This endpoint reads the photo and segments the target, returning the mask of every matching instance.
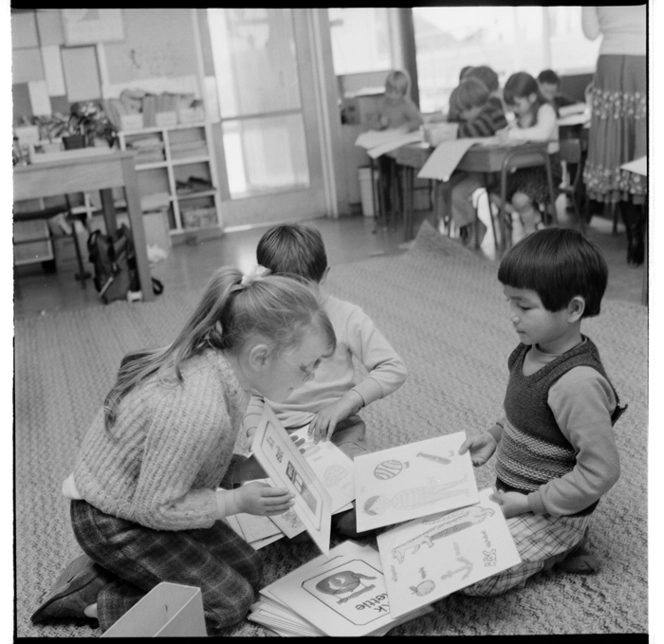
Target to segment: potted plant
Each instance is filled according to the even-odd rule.
[[[117,138],[117,130],[98,104],[92,101],[72,103],[68,124],[69,135],[63,137],[63,142],[66,148],[94,146],[96,141],[104,141],[110,148],[114,145]]]

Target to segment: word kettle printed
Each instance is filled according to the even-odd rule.
[[[337,568],[328,570],[305,581],[302,586],[310,594],[347,621],[356,626],[364,626],[390,613],[387,593],[384,585],[382,572],[361,559],[355,559],[341,563]]]

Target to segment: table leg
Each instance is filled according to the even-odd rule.
[[[146,243],[142,211],[141,207],[133,158],[128,158],[122,163],[125,194],[134,245],[138,275],[144,301],[153,301],[155,297],[152,284],[152,279],[147,256]]]
[[[116,213],[113,198],[112,189],[101,189],[100,193],[102,204],[103,213],[106,229],[108,235],[115,235],[117,228]]]
[[[449,181],[441,181],[440,183],[442,195],[441,194],[442,218],[446,224],[448,236],[451,236],[452,214],[452,195],[451,182]]]

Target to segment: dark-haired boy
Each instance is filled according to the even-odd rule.
[[[499,263],[498,278],[509,303],[510,319],[521,342],[508,359],[509,378],[502,417],[489,430],[466,439],[459,453],[470,452],[474,466],[484,465],[496,451],[496,501],[501,505],[523,563],[460,591],[472,595],[497,594],[521,585],[531,576],[554,565],[569,572],[586,573],[596,571],[599,562],[583,548],[590,518],[600,499],[619,479],[620,465],[612,427],[625,408],[619,406],[618,396],[606,373],[595,344],[581,332],[582,318],[598,315],[609,272],[600,249],[575,230],[550,227],[536,232],[512,247]]]
[[[537,77],[539,88],[543,96],[553,104],[557,113],[561,107],[563,107],[574,104],[578,102],[565,95],[560,92],[560,78],[552,69],[542,70]]]

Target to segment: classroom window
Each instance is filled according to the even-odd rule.
[[[226,163],[231,199],[309,187],[309,177],[297,55],[294,35],[292,11],[288,9],[234,8],[230,9],[208,9],[208,15],[222,126]]]
[[[517,71],[526,71],[535,76],[544,68],[550,67],[563,74],[593,71],[597,56],[597,44],[586,40],[581,31],[581,6],[561,7],[522,6],[516,7],[498,6],[476,7],[413,7],[420,101],[422,112],[447,111],[451,91],[458,84],[460,71],[464,66],[488,64],[497,72],[502,85],[511,74]]]
[[[391,65],[390,41],[387,8],[328,8],[335,75],[343,75],[377,71],[388,71]]]

